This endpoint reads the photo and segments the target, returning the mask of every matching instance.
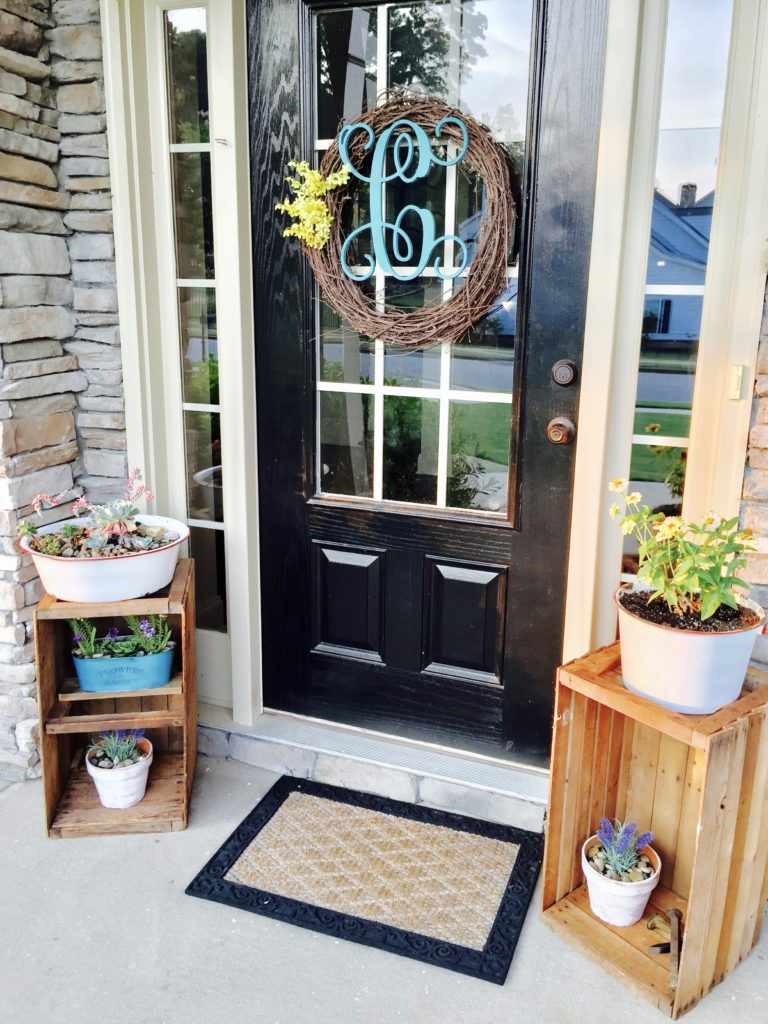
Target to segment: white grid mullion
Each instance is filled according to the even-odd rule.
[[[177,287],[196,288],[206,288],[215,289],[215,279],[185,279],[177,278],[176,283]]]
[[[205,413],[219,413],[221,408],[220,405],[214,404],[192,403],[182,402],[182,410],[185,411]]]
[[[373,475],[373,500],[383,501],[384,429],[384,374],[385,370],[384,343],[380,338],[374,341],[374,418]],[[381,4],[377,9],[377,96],[382,96],[387,87],[388,27],[388,5]],[[385,276],[378,266],[375,272],[376,302],[377,312],[385,313]],[[385,203],[385,187],[382,183],[382,202]]]
[[[704,296],[704,285],[685,284],[677,285],[651,284],[646,284],[645,289],[645,294],[652,296]]]
[[[187,518],[185,521],[188,526],[203,529],[223,531],[225,528],[223,523],[215,521]]]
[[[661,435],[634,434],[632,437],[632,444],[651,447],[688,447],[689,441],[688,437],[680,437]]]
[[[169,151],[172,153],[211,153],[211,143],[169,143]]]

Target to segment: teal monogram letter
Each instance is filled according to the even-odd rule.
[[[421,126],[408,119],[397,120],[376,138],[372,128],[363,122],[343,127],[339,137],[339,153],[343,162],[351,167],[353,176],[370,185],[370,222],[359,227],[346,238],[341,250],[341,263],[344,274],[352,280],[361,282],[370,279],[378,265],[384,274],[402,281],[410,281],[420,276],[430,261],[436,248],[440,247],[433,264],[437,276],[442,279],[454,279],[466,268],[469,253],[464,242],[456,235],[435,237],[435,221],[431,211],[409,204],[404,206],[393,223],[386,222],[383,204],[383,184],[396,180],[409,184],[428,177],[432,164],[448,167],[456,164],[465,156],[468,146],[468,134],[465,124],[456,117],[444,117],[435,126],[434,136],[439,140],[444,127],[449,123],[459,127],[462,143],[456,156],[443,159],[432,149],[428,135]],[[361,130],[366,136],[364,149],[372,152],[370,175],[366,176],[352,166],[348,151],[350,136]],[[374,255],[363,256],[368,267],[358,274],[348,265],[348,249],[355,238],[369,230]],[[409,213],[418,218],[422,231],[421,251],[416,258],[413,242],[403,225],[403,220]],[[459,251],[458,265],[446,271],[441,266],[443,255],[442,245],[451,240]],[[391,234],[391,251],[397,262],[415,265],[411,272],[399,272],[392,266],[387,236]],[[386,166],[388,150],[394,169],[388,175]]]

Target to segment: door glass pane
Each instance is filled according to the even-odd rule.
[[[217,404],[219,399],[218,359],[215,288],[178,288],[183,397],[184,402],[202,404]]]
[[[349,120],[375,105],[377,90],[376,50],[377,44],[377,9],[360,7],[351,10],[321,13],[316,17],[317,89],[317,137],[327,139],[335,136],[342,121]]]
[[[374,344],[372,340],[349,327],[327,303],[321,300],[319,304],[319,314],[320,328],[319,334],[320,356],[319,376],[321,380],[329,382],[358,383],[373,383],[375,373],[374,362]]]
[[[509,444],[511,407],[507,404],[454,401],[450,407],[450,420],[451,460],[448,487],[448,506],[458,508],[470,508],[496,512],[506,512],[509,468]]]
[[[316,491],[506,516],[507,502],[517,299],[516,258],[510,245],[507,286],[490,312],[459,345],[436,338],[418,351],[360,336],[319,302],[317,315],[318,429]],[[399,86],[421,88],[468,112],[484,123],[522,169],[527,120],[532,0],[438,0],[419,4],[412,1],[315,14],[315,117],[316,161],[343,119],[349,123],[387,91]],[[465,243],[472,261],[485,211],[484,182],[463,162],[447,168],[433,162],[426,177],[407,184],[396,175],[382,187],[386,221],[393,224],[408,205],[433,214],[436,235],[458,235]],[[401,220],[402,236],[390,232],[384,239],[393,274],[380,265],[363,285],[383,312],[442,304],[463,288],[468,268],[452,282],[442,282],[432,267],[438,256],[458,263],[458,245],[440,246],[414,281],[402,281],[395,275],[422,265],[422,220],[411,210]],[[370,197],[364,186],[355,187],[341,214],[343,236],[370,223]],[[350,248],[348,264],[366,269],[365,256],[372,254],[371,231],[361,231]],[[363,386],[364,393],[349,394],[344,388]],[[390,149],[387,171],[395,171]],[[432,141],[444,159],[444,147]]]
[[[320,394],[320,432],[321,488],[324,493],[372,497],[373,425],[373,395],[325,392]]]
[[[225,535],[223,530],[190,527],[190,553],[196,564],[196,618],[198,627],[223,632],[227,629],[226,577],[225,572]]]
[[[184,413],[188,482],[189,517],[193,519],[223,522],[223,494],[221,468],[221,448],[220,417],[218,413],[188,412]]]
[[[437,493],[437,460],[439,403],[414,397],[384,396],[384,439],[383,496],[385,500],[435,504]]]
[[[171,153],[175,209],[175,224],[178,277],[187,279],[194,278],[214,278],[213,229],[211,198],[210,154],[201,152],[185,153]]]
[[[170,142],[174,143],[189,144],[209,141],[208,115],[208,96],[205,10],[200,8],[168,11],[166,17]]]

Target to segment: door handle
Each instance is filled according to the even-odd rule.
[[[546,430],[547,439],[553,444],[560,445],[570,445],[575,438],[576,432],[576,428],[573,422],[569,419],[565,417],[554,417],[548,424]]]

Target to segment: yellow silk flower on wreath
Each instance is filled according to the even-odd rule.
[[[310,248],[322,249],[329,239],[333,218],[323,197],[331,190],[346,184],[350,176],[350,168],[345,165],[340,171],[324,176],[317,170],[312,169],[306,161],[290,161],[288,166],[294,168],[302,180],[297,177],[287,176],[286,182],[296,197],[276,204],[275,210],[286,213],[296,221],[284,230],[283,237],[293,236],[298,238]]]

